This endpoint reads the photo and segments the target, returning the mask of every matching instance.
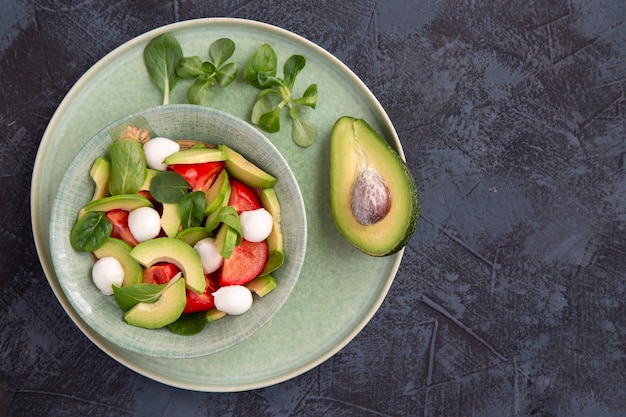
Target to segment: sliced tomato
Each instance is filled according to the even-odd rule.
[[[258,196],[254,189],[238,181],[231,178],[230,180],[231,188],[231,193],[228,205],[233,206],[237,211],[239,213],[250,210],[255,210],[260,208],[261,204]]]
[[[268,259],[268,247],[266,241],[256,242],[250,242],[244,239],[240,245],[236,246],[230,258],[224,260],[221,270],[219,282],[220,286],[235,285],[243,285],[255,278],[260,274],[265,267]]]
[[[128,217],[129,213],[125,210],[121,209],[114,209],[106,213],[106,216],[113,226],[111,236],[112,237],[124,240],[132,246],[136,246],[139,242],[135,239],[130,230],[128,226]]]
[[[209,188],[220,173],[224,168],[224,162],[220,161],[215,162],[211,162],[192,164],[172,164],[167,167],[182,176],[187,182],[192,190],[192,191],[196,191],[200,190],[205,191]]]
[[[187,303],[183,312],[183,314],[203,311],[207,311],[215,306],[213,294],[219,287],[219,273],[214,273],[210,274],[205,274],[205,279],[207,284],[205,292],[201,294],[199,294],[194,291],[187,289],[186,291],[187,299]]]
[[[143,279],[143,283],[152,284],[164,284],[170,281],[180,270],[177,266],[171,263],[165,262],[160,262],[144,269]]]

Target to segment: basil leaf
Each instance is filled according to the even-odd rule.
[[[195,191],[186,195],[180,200],[179,207],[181,218],[181,224],[183,229],[200,226],[204,218],[205,198],[205,193],[201,191]]]
[[[221,38],[212,43],[209,50],[209,55],[213,61],[213,64],[218,67],[232,56],[235,50],[235,43],[231,39],[225,38]]]
[[[121,140],[113,143],[109,148],[109,153],[111,164],[111,170],[109,186],[110,195],[129,194],[138,193],[145,181],[147,173],[147,169],[145,157],[142,146],[139,142],[128,140]]]
[[[73,227],[70,234],[70,243],[74,250],[81,252],[93,252],[102,246],[111,233],[112,229],[112,224],[106,217],[106,212],[92,211],[94,212],[88,212],[77,221]]]
[[[300,55],[291,55],[287,60],[284,65],[284,81],[286,86],[291,90],[293,87],[296,78],[298,74],[304,67],[306,63],[306,59]]]
[[[122,287],[119,287],[115,285],[112,286],[115,300],[122,310],[127,311],[134,307],[137,304],[141,302],[148,303],[156,302],[165,288],[169,284],[154,284],[140,283]]]
[[[300,146],[305,147],[309,146],[315,142],[317,132],[316,127],[313,123],[307,121],[301,118],[296,118],[298,119],[293,119],[292,130],[292,139],[296,144]]]
[[[225,206],[220,209],[218,216],[218,221],[229,226],[232,230],[236,232],[237,238],[236,245],[239,246],[242,240],[242,227],[240,221],[239,216],[235,208],[231,206]]]
[[[169,104],[169,94],[176,84],[179,78],[176,72],[176,65],[183,56],[182,49],[177,39],[172,34],[164,33],[152,39],[144,49],[144,62],[147,70],[154,83],[159,87],[163,94],[163,104]]]
[[[181,315],[176,321],[168,325],[168,329],[174,333],[185,336],[192,335],[199,333],[204,329],[207,323],[205,312],[199,312],[186,314]]]
[[[242,227],[239,218],[239,216],[235,208],[231,206],[224,206],[207,216],[205,227],[205,231],[208,233],[212,233],[222,223],[227,225],[234,231],[237,236],[237,245],[241,244],[242,234]]]
[[[150,182],[150,193],[156,200],[162,203],[179,203],[184,196],[188,193],[189,185],[185,179],[177,173],[170,171],[162,171],[155,175]]]
[[[196,77],[203,73],[202,66],[202,62],[201,58],[197,56],[187,57],[181,58],[178,62],[176,66],[176,72],[179,77],[185,79],[195,78]]]
[[[243,77],[244,81],[258,88],[262,88],[258,81],[258,73],[263,72],[271,76],[275,76],[277,71],[277,57],[273,49],[269,44],[266,43],[261,45],[247,62],[243,70]]]

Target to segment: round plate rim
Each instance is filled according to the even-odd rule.
[[[360,78],[345,64],[325,49],[298,34],[271,24],[248,19],[227,17],[210,17],[193,19],[167,24],[145,32],[123,43],[105,55],[87,70],[70,89],[53,114],[45,130],[36,154],[31,182],[31,225],[36,250],[43,270],[50,287],[64,309],[80,330],[105,353],[121,364],[142,375],[164,384],[193,391],[212,392],[235,392],[261,388],[277,384],[298,376],[320,365],[345,347],[368,323],[382,304],[398,270],[405,250],[404,248],[393,255],[395,258],[382,290],[374,300],[369,311],[359,321],[357,325],[344,335],[341,340],[316,358],[303,363],[289,372],[280,375],[259,379],[253,382],[232,385],[216,384],[197,384],[192,382],[179,380],[145,369],[125,359],[122,353],[114,351],[114,347],[105,340],[95,341],[89,333],[90,329],[70,306],[56,280],[50,257],[41,238],[42,234],[38,220],[41,216],[38,204],[38,197],[35,192],[43,178],[39,173],[42,169],[47,149],[51,146],[52,132],[67,108],[71,106],[74,96],[78,94],[84,85],[113,59],[135,45],[167,31],[213,24],[233,24],[246,26],[272,32],[280,36],[292,39],[324,56],[334,65],[347,74],[369,99],[390,135],[389,137],[401,158],[405,159],[404,152],[396,131],[389,117],[378,100]],[[43,232],[43,239],[48,237]]]

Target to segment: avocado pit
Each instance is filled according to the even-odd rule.
[[[380,174],[372,169],[368,168],[359,172],[351,190],[351,206],[354,217],[360,224],[366,226],[374,224],[384,219],[389,212],[391,207],[391,194],[387,184]]]

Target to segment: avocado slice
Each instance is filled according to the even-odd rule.
[[[230,226],[228,224],[222,223],[219,228],[216,234],[215,241],[217,249],[219,253],[222,257],[227,259],[230,258],[234,250],[235,246],[237,246],[238,235],[236,231]]]
[[[140,191],[149,191],[150,189],[150,184],[152,180],[160,171],[154,169],[148,168],[146,170],[146,177],[143,185],[141,186]]]
[[[208,235],[212,235],[214,231],[221,222],[220,217],[222,209],[228,207],[228,203],[230,198],[231,190],[230,182],[229,181],[227,186],[219,208],[215,210],[206,217],[205,224],[205,229]]]
[[[263,207],[272,215],[273,221],[273,227],[267,239],[268,249],[269,250],[267,263],[260,275],[266,275],[280,267],[284,263],[283,238],[281,227],[281,211],[279,201],[274,188],[262,189],[260,193],[260,201]]]
[[[203,226],[195,226],[197,227],[192,227],[184,229],[178,232],[176,238],[181,240],[193,247],[197,242],[204,238],[208,237],[208,234]]]
[[[206,283],[202,266],[200,256],[196,250],[182,240],[170,237],[161,237],[141,242],[131,250],[130,255],[138,262],[146,268],[158,262],[169,262],[178,266],[181,270],[188,288],[198,293],[203,293],[206,287]]]
[[[277,287],[277,283],[274,277],[270,275],[264,275],[256,278],[244,285],[249,289],[249,290],[261,297],[265,296],[272,291]]]
[[[176,237],[179,231],[181,224],[180,205],[177,203],[162,203],[163,208],[160,223],[163,230],[168,237]]]
[[[163,162],[166,164],[193,164],[211,162],[224,161],[226,158],[221,149],[217,148],[203,147],[205,148],[192,148],[178,151],[166,157]]]
[[[119,261],[124,271],[124,278],[122,286],[126,286],[141,283],[143,278],[143,270],[141,266],[130,254],[132,248],[130,244],[120,239],[109,237],[100,248],[96,249],[93,253],[99,259],[108,256],[113,257]]]
[[[337,229],[346,240],[365,253],[374,256],[386,256],[397,252],[407,244],[415,229],[419,216],[419,204],[417,187],[407,164],[365,120],[348,116],[343,116],[337,120],[333,127],[330,138],[330,202],[332,213]]]
[[[148,206],[149,207],[153,207],[152,201],[138,194],[120,194],[117,195],[106,197],[89,202],[83,209],[84,212],[97,211],[105,212],[116,209],[123,209],[129,211],[131,211],[137,208]]]
[[[111,165],[109,160],[103,157],[97,157],[94,162],[90,170],[90,175],[95,185],[94,194],[91,201],[96,200],[109,196],[109,179],[111,171]]]
[[[164,289],[158,300],[152,303],[146,302],[140,302],[125,313],[124,318],[127,323],[134,326],[152,329],[164,327],[178,319],[182,313],[186,305],[186,291],[184,279],[179,279]]]
[[[274,187],[277,179],[248,160],[242,155],[226,145],[220,144],[219,147],[226,157],[225,162],[225,166],[230,176],[253,188],[269,188]]]
[[[207,322],[212,322],[222,318],[226,316],[228,314],[215,308],[213,308],[208,310],[205,314],[205,319],[206,317]]]
[[[227,171],[223,169],[213,183],[205,193],[205,204],[204,215],[207,215],[213,212],[220,207],[221,207],[225,197],[230,195],[230,183]]]

